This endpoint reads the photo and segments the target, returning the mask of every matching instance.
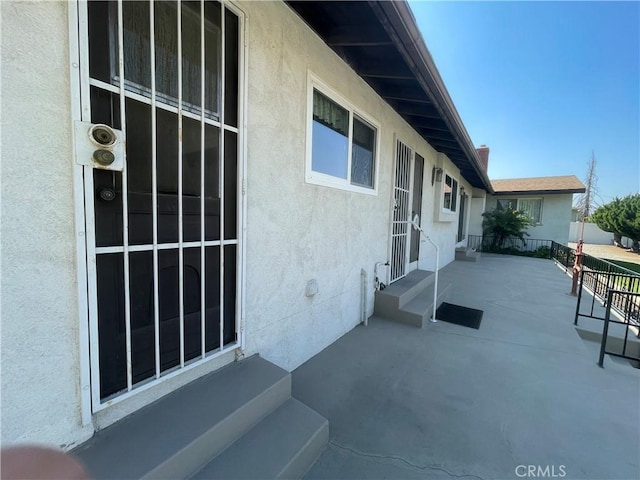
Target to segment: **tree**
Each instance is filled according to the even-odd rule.
[[[618,228],[622,234],[632,240],[633,244],[633,251],[640,252],[640,194],[630,195],[621,200],[621,204],[620,215],[617,221]]]
[[[595,205],[595,198],[598,192],[597,183],[597,177],[595,172],[596,168],[596,159],[592,150],[592,155],[588,165],[587,173],[585,179],[585,192],[579,198],[576,205],[580,215],[579,220],[582,220],[588,217],[594,211]]]
[[[595,223],[603,230],[614,234],[614,244],[620,245],[622,236],[626,236],[633,241],[633,250],[637,252],[640,251],[640,194],[634,194],[621,199],[616,198],[611,202],[600,207],[591,215],[591,220]]]
[[[506,239],[510,237],[516,237],[525,242],[524,237],[529,235],[525,230],[532,222],[525,213],[515,210],[510,207],[504,208],[498,203],[497,207],[492,211],[483,213],[483,231],[485,235],[492,235],[492,246],[493,249],[502,247]]]
[[[594,223],[602,230],[608,232],[613,233],[614,237],[614,244],[620,245],[622,235],[618,229],[616,221],[617,214],[615,213],[620,211],[620,199],[616,198],[611,202],[601,206],[590,216],[590,221]]]

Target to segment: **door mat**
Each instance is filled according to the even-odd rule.
[[[483,311],[475,309],[452,304],[444,302],[437,308],[436,317],[437,320],[446,322],[471,328],[479,329],[483,314]]]

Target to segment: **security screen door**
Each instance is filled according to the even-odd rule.
[[[152,2],[142,1],[92,2],[82,3],[79,10],[83,120],[121,130],[126,134],[126,159],[123,172],[84,167],[87,236],[92,397],[94,411],[141,386],[161,380],[169,374],[239,345],[237,329],[239,257],[238,139],[240,17],[225,5],[214,1]]]
[[[396,141],[395,177],[393,193],[394,209],[393,214],[391,238],[391,264],[390,283],[403,277],[407,274],[408,252],[410,234],[410,227],[408,224],[411,205],[411,164],[413,157],[413,151],[405,144],[399,140]]]

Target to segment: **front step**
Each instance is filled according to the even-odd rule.
[[[375,292],[374,311],[375,315],[395,321],[420,327],[424,326],[426,320],[430,318],[434,309],[433,286],[435,279],[434,272],[414,270],[405,277],[395,282],[384,290]],[[438,288],[438,296],[436,304],[438,306],[447,298],[452,285],[439,283]]]
[[[408,303],[427,288],[433,284],[435,276],[433,272],[421,270],[415,270],[388,286],[383,290],[379,290],[375,292],[374,309],[376,315],[384,317],[389,317],[394,314],[402,307]]]
[[[481,255],[480,253],[472,249],[463,247],[455,250],[455,260],[460,261],[477,262]]]
[[[396,315],[392,319],[422,328],[428,320],[432,317],[434,304],[433,299],[433,287],[418,296],[398,311]],[[439,306],[447,297],[452,287],[451,283],[444,285],[438,285],[438,298],[437,305]]]
[[[322,453],[328,442],[329,434],[328,421],[310,408],[295,399],[291,398],[257,425],[246,435],[213,460],[192,478],[197,480],[218,479],[250,479],[263,478],[267,479],[300,478]]]
[[[214,458],[241,438],[251,435],[255,426],[291,399],[291,374],[256,355],[194,381],[105,429],[96,433],[93,438],[77,448],[73,453],[84,463],[93,479],[163,478],[182,479],[191,477]],[[290,427],[286,425],[281,429],[287,431]]]

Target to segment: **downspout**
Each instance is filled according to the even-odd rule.
[[[374,268],[374,276],[375,278],[374,283],[374,287],[375,291],[382,290],[384,290],[386,287],[385,283],[381,282],[379,276],[378,270],[379,266],[389,266],[390,262],[388,260],[385,262],[376,262]]]
[[[437,244],[429,237],[419,225],[417,215],[415,216],[410,223],[412,224],[413,228],[419,231],[431,245],[435,248],[436,254],[435,269],[434,290],[434,294],[433,309],[432,316],[430,320],[433,323],[437,323],[436,315],[438,295],[438,282],[439,260],[439,248]]]

